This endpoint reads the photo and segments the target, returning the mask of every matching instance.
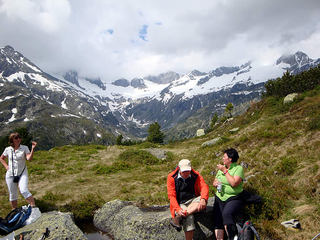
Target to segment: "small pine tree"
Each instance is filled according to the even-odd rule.
[[[212,129],[213,129],[215,125],[218,120],[218,114],[216,113],[215,112],[211,120],[210,127]]]
[[[117,138],[116,141],[117,146],[118,145],[122,145],[122,143],[123,137],[121,133]]]
[[[232,111],[234,107],[232,103],[229,102],[226,107],[225,109],[225,113],[227,113],[231,119],[232,115]]]
[[[161,131],[160,128],[161,128],[157,121],[149,126],[148,133],[147,141],[155,143],[163,143],[164,135]]]

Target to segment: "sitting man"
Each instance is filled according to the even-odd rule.
[[[181,224],[182,222],[185,234],[185,238],[192,240],[195,228],[194,222],[194,218],[192,214],[199,211],[204,210],[206,207],[209,195],[209,187],[205,182],[203,178],[198,172],[191,168],[191,162],[186,159],[182,159],[179,163],[177,168],[167,176],[167,187],[168,197],[170,201],[170,210],[172,217],[170,224],[174,227],[179,231],[182,229]]]

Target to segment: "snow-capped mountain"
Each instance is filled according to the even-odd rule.
[[[320,59],[313,60],[300,51],[293,55],[280,57],[274,65],[268,66],[259,66],[252,62],[248,62],[240,66],[222,67],[206,72],[194,70],[186,74],[180,74],[173,72],[164,73],[157,76],[148,76],[131,80],[121,79],[108,82],[100,78],[89,78],[85,76],[80,76],[74,70],[63,74],[47,74],[21,54],[9,46],[0,49],[0,118],[1,136],[7,127],[25,124],[36,132],[36,126],[46,123],[58,122],[63,130],[60,134],[68,133],[70,138],[75,135],[74,139],[87,139],[92,142],[103,140],[109,142],[113,135],[122,134],[126,136],[144,137],[149,124],[157,120],[164,130],[168,130],[204,109],[209,113],[194,127],[205,126],[214,112],[221,113],[229,101],[237,105],[259,97],[265,81],[282,76],[285,71],[289,71],[294,74],[308,69],[320,63]],[[19,102],[23,102],[27,105],[23,108]],[[77,122],[78,126],[71,126],[72,122]],[[96,127],[87,128],[91,124]]]

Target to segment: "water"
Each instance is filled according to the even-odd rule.
[[[89,240],[112,240],[112,237],[106,233],[103,232],[94,227],[95,226],[91,223],[87,223],[80,226],[80,228],[88,239]]]

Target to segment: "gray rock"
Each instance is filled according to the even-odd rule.
[[[119,200],[115,200],[105,204],[102,208],[97,211],[94,216],[94,225],[99,229],[112,235],[115,240],[119,239],[123,240],[146,239],[159,239],[157,240],[165,239],[184,240],[184,231],[178,232],[169,224],[171,217],[168,206],[144,209],[138,207],[129,202],[124,202]],[[207,239],[213,236],[213,202],[213,198],[209,198],[208,205],[206,211],[201,213],[196,213],[195,215],[196,230],[194,235],[194,239]]]
[[[215,144],[219,141],[223,139],[220,137],[216,137],[218,138],[215,138],[211,140],[205,142],[200,146],[204,147],[207,146],[211,146]]]
[[[298,95],[298,93],[293,93],[288,95],[284,98],[283,103],[285,104],[289,103],[294,101],[294,100]]]
[[[164,160],[166,159],[166,153],[168,152],[162,149],[154,148],[149,148],[144,150],[148,152],[159,159]]]
[[[243,168],[247,169],[249,165],[247,162],[243,162],[243,160],[240,164]]]
[[[47,227],[50,231],[49,236],[45,239],[51,240],[55,239],[56,240],[62,239],[77,240],[83,240],[88,239],[79,228],[75,224],[73,220],[73,215],[70,213],[65,213],[54,211],[52,212],[42,213],[40,218],[36,222],[14,231],[15,232],[15,236],[19,236],[21,233],[24,237],[24,240],[39,239],[40,240]]]
[[[232,129],[228,131],[231,133],[234,133],[238,131],[239,129],[239,127],[235,128]]]

